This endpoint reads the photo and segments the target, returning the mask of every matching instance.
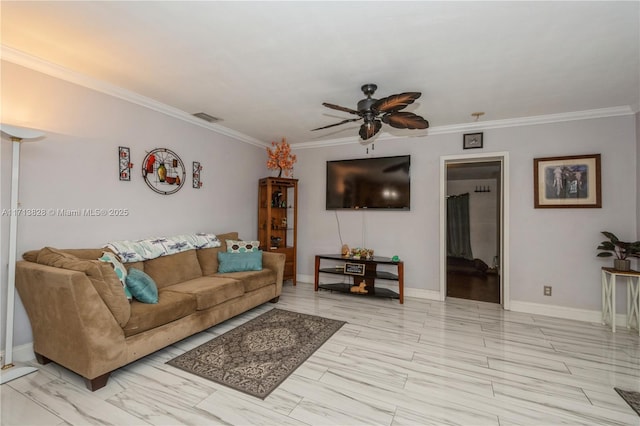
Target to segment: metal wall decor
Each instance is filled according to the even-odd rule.
[[[172,194],[178,191],[184,184],[186,174],[184,164],[178,155],[174,152],[165,148],[158,148],[150,151],[145,157],[142,166],[142,176],[149,187],[154,191],[161,194],[166,195]]]
[[[203,184],[201,180],[201,176],[200,173],[202,169],[200,162],[193,161],[193,188],[197,189],[201,188]]]
[[[131,181],[131,176],[130,169],[133,168],[133,163],[130,162],[130,149],[127,147],[118,146],[119,158],[119,180],[124,181]]]

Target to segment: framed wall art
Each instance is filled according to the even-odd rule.
[[[601,158],[600,154],[539,158],[534,158],[534,208],[601,208],[602,204],[601,197]]]
[[[483,132],[477,133],[463,134],[463,149],[483,148]]]
[[[169,195],[175,193],[183,186],[186,174],[184,164],[178,155],[174,152],[165,148],[158,148],[150,151],[144,158],[142,168],[142,175],[147,185],[154,191],[163,195]]]

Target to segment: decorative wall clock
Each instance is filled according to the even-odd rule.
[[[142,176],[149,187],[154,191],[161,194],[166,195],[172,194],[176,192],[183,186],[185,179],[185,168],[183,163],[179,156],[171,150],[164,148],[157,148],[149,152],[144,159],[142,166]]]

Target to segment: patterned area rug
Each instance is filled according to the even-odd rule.
[[[618,388],[613,388],[629,405],[640,417],[640,392],[628,391],[623,390]]]
[[[268,395],[342,326],[346,322],[277,309],[273,309],[218,337],[167,362],[168,364],[221,384],[263,399]]]

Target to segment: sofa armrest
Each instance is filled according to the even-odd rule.
[[[35,352],[89,379],[97,377],[118,368],[126,363],[126,352],[124,332],[85,273],[20,260],[16,265],[16,287],[29,317],[33,334],[33,346]]]
[[[281,294],[283,281],[284,269],[286,257],[285,253],[279,253],[263,251],[263,256],[262,263],[263,269],[268,269],[273,270],[276,274],[276,293],[275,297],[277,297]]]

